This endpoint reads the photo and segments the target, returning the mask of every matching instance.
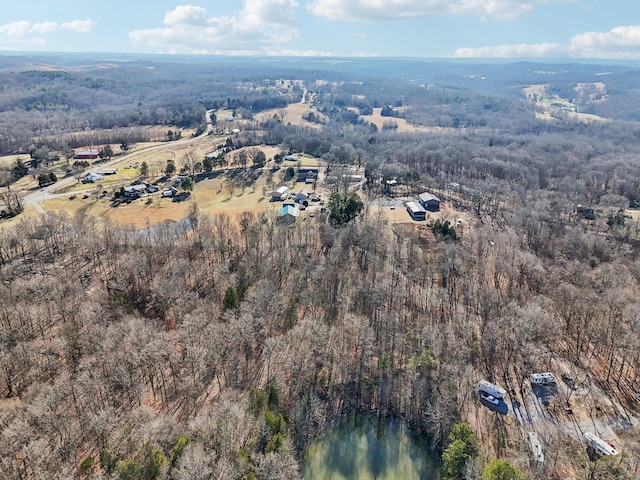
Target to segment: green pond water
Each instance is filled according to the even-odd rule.
[[[440,480],[440,464],[437,455],[431,452],[427,440],[408,429],[402,421],[385,418],[357,414],[344,417],[326,431],[324,435],[312,443],[305,454],[302,470],[303,480]]]

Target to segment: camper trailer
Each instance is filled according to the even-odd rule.
[[[548,372],[544,373],[535,373],[530,375],[530,380],[533,385],[542,385],[555,384],[556,382],[555,376],[551,373]]]
[[[584,432],[583,437],[588,446],[594,451],[597,456],[612,455],[618,455],[618,451],[613,444],[602,439],[594,434],[590,432]]]
[[[504,399],[507,392],[502,388],[487,381],[483,380],[478,383],[478,388],[480,392],[484,392],[498,399]]]

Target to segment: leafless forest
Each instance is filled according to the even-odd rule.
[[[400,134],[350,120],[353,109],[367,106],[345,104],[340,93],[318,90],[318,109],[332,118],[321,130],[269,122],[245,134],[245,143],[282,145],[291,151],[305,151],[333,164],[363,164],[369,180],[360,193],[367,207],[353,222],[335,228],[322,215],[283,229],[255,214],[201,213],[195,206],[185,221],[134,231],[83,214],[25,219],[0,234],[0,472],[7,479],[297,479],[305,446],[339,413],[355,409],[403,418],[430,438],[435,449],[445,449],[454,423],[468,421],[480,439],[480,461],[505,458],[533,479],[633,479],[640,475],[638,431],[632,420],[640,413],[640,334],[640,226],[633,210],[640,198],[639,127],[631,121],[547,124],[534,120],[532,108],[506,94],[487,106],[488,93],[465,93],[478,109],[471,129],[440,133]],[[513,417],[497,415],[480,405],[474,395],[478,380],[485,378],[505,386],[514,397],[523,394],[530,372],[559,370],[590,391],[585,409],[594,416],[627,418],[626,428],[617,430],[624,455],[607,465],[590,461],[582,444],[560,427],[548,430],[546,462],[533,462],[522,430]],[[386,198],[384,179],[399,179],[411,195],[429,187],[439,193],[452,213],[442,213],[457,229],[448,235],[424,222],[391,223],[380,202]],[[567,406],[579,407],[571,396],[557,398],[548,406],[560,423],[571,424]],[[429,97],[440,113],[452,121],[449,108]],[[427,113],[411,112],[426,121],[437,115],[427,108]],[[471,465],[462,478],[479,479]],[[436,94],[450,100],[451,89]],[[611,411],[612,401],[625,411]]]

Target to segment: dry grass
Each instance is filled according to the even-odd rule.
[[[536,118],[551,121],[560,118],[568,118],[580,122],[592,122],[597,121],[604,122],[608,121],[608,119],[595,115],[568,110],[575,107],[570,101],[557,95],[548,95],[547,90],[548,84],[537,84],[531,85],[522,89],[523,93],[528,101],[541,108],[541,112],[536,112]],[[597,92],[604,91],[604,84],[588,84],[594,87]],[[584,91],[587,84],[579,84]]]
[[[296,126],[303,126],[315,128],[319,128],[322,126],[315,123],[309,122],[302,117],[312,112],[317,116],[325,121],[328,119],[314,107],[307,103],[297,103],[288,105],[285,109],[277,109],[267,110],[255,115],[254,117],[257,121],[262,122],[272,118],[276,115],[280,116],[281,112],[284,111],[285,113],[284,123],[290,123]]]
[[[22,159],[26,164],[30,159],[29,154],[20,154],[18,155],[14,155],[0,156],[0,170],[9,170],[13,168],[15,164],[18,159]]]

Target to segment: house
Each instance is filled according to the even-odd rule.
[[[232,116],[227,116],[225,119],[226,122],[233,122],[235,118]]]
[[[77,152],[74,156],[74,158],[79,160],[84,159],[96,159],[99,157],[99,153],[97,151],[89,150],[85,150],[87,151],[83,151]]]
[[[299,210],[294,206],[290,204],[287,204],[279,209],[277,213],[277,223],[282,224],[289,225],[294,224],[299,214]]]
[[[212,160],[218,159],[224,152],[221,150],[219,149],[206,155],[205,157]]]
[[[129,200],[138,198],[147,192],[147,184],[137,184],[135,185],[131,185],[122,187],[121,191],[122,191],[124,197]]]
[[[426,210],[419,203],[415,202],[407,202],[406,205],[407,212],[409,213],[413,220],[420,221],[424,221],[426,218]]]
[[[103,176],[97,173],[93,172],[89,172],[83,177],[82,182],[83,183],[95,183],[95,182],[103,180],[104,178]]]
[[[178,191],[174,186],[173,188],[172,186],[167,189],[162,191],[161,196],[164,197],[171,197],[175,196],[178,192]]]
[[[315,182],[318,178],[319,171],[319,167],[299,167],[298,172],[297,182],[304,182],[307,184],[311,184]]]
[[[426,210],[435,211],[439,210],[441,201],[438,197],[428,192],[424,192],[419,195],[419,202]]]
[[[288,196],[288,188],[285,186],[281,186],[276,190],[271,193],[272,201],[281,201],[285,200]]]
[[[288,155],[284,156],[284,158],[285,161],[290,161],[297,162],[299,159],[299,157],[295,155]]]

